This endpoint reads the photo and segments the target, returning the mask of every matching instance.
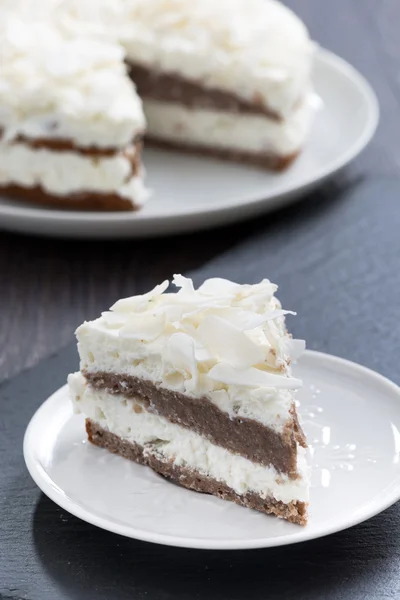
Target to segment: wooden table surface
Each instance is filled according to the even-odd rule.
[[[151,240],[116,242],[85,242],[45,239],[0,233],[0,380],[32,365],[72,339],[74,328],[84,319],[93,317],[119,297],[140,292],[176,272],[187,272],[234,245],[253,232],[260,225],[284,216],[288,212],[241,225],[200,234]],[[381,107],[381,122],[375,138],[368,149],[346,169],[342,180],[351,181],[367,175],[386,174],[398,176],[400,172],[400,44],[398,40],[398,25],[400,17],[400,2],[396,0],[338,0],[331,2],[316,0],[288,0],[288,4],[305,20],[315,40],[348,60],[367,77],[377,92]]]

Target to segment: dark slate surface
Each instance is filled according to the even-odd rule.
[[[368,522],[327,538],[289,547],[252,551],[226,552],[185,550],[152,545],[120,537],[93,527],[66,513],[40,493],[25,470],[21,449],[24,430],[33,412],[48,395],[65,381],[66,374],[77,367],[76,347],[71,346],[0,387],[0,598],[7,600],[23,598],[32,600],[107,599],[189,600],[206,598],[210,600],[263,600],[267,598],[310,600],[396,598],[400,596],[400,505],[396,505]],[[267,229],[194,274],[197,282],[208,276],[225,276],[244,282],[254,282],[265,276],[280,283],[280,295],[285,306],[296,309],[300,315],[291,322],[292,331],[307,339],[309,347],[331,352],[358,361],[379,371],[399,382],[398,356],[400,277],[398,266],[400,253],[400,183],[395,180],[374,180],[358,185],[351,192],[315,195],[311,201],[277,215]]]

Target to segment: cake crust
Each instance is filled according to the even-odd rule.
[[[92,192],[70,194],[66,196],[59,196],[48,193],[39,186],[30,188],[16,185],[7,185],[5,186],[0,186],[0,193],[7,197],[37,205],[46,206],[59,209],[87,211],[129,211],[141,209],[141,205],[132,204],[131,200],[115,194],[103,194]]]
[[[211,494],[225,500],[228,500],[245,507],[254,509],[266,514],[272,514],[295,524],[306,525],[307,521],[307,503],[296,501],[285,504],[270,497],[264,499],[254,493],[249,492],[242,495],[237,494],[234,490],[225,484],[205,476],[195,470],[182,466],[174,465],[172,461],[163,459],[162,455],[157,456],[146,453],[144,448],[138,444],[129,442],[106,430],[90,419],[86,419],[86,430],[90,443],[142,465],[148,466],[158,473],[178,483],[184,487],[199,492]]]

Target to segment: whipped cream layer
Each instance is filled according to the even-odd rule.
[[[275,295],[277,287],[266,279],[255,285],[240,285],[224,279],[208,279],[196,291],[191,280],[181,276],[175,276],[174,283],[180,290],[176,293],[165,293],[170,283],[166,281],[147,294],[120,300],[97,320],[85,323],[76,330],[82,372],[102,372],[135,376],[167,388],[196,397],[206,396],[220,408],[232,416],[242,416],[255,419],[281,432],[288,420],[293,403],[293,391],[301,386],[301,382],[291,376],[290,363],[304,349],[304,341],[291,339],[285,329],[285,313]]]
[[[132,175],[132,163],[121,153],[111,156],[89,156],[70,151],[53,151],[45,148],[35,149],[23,143],[6,143],[0,141],[0,186],[15,185],[28,188],[39,187],[50,194],[71,199],[70,194],[77,194],[90,192],[102,194],[116,194],[132,201],[135,205],[144,203],[148,196],[140,174]],[[129,150],[134,151],[133,147]]]
[[[196,109],[191,109],[179,104],[167,103],[144,99],[144,108],[147,121],[147,133],[151,138],[200,147],[242,151],[257,155],[268,154],[280,156],[290,156],[302,148],[307,138],[314,109],[311,97],[308,99],[285,120],[280,122],[262,115],[255,115]]]
[[[127,76],[124,61],[124,51],[120,45],[89,37],[65,38],[43,17],[43,23],[15,17],[23,12],[3,11],[0,26],[0,133],[4,141],[12,140],[20,135],[31,138],[64,139],[71,141],[78,147],[122,148],[132,142],[134,138],[145,131],[145,122],[141,101],[137,95],[133,84]],[[45,17],[51,21],[49,10]]]
[[[286,503],[293,501],[308,502],[309,476],[304,448],[298,447],[298,478],[292,480],[286,475],[279,473],[272,467],[261,466],[211,443],[205,438],[185,428],[171,423],[164,418],[144,411],[138,412],[134,411],[135,401],[127,400],[122,396],[109,395],[106,391],[94,390],[88,385],[80,373],[69,375],[69,383],[72,401],[76,412],[82,413],[105,429],[130,442],[136,443],[145,448],[145,454],[161,457],[179,466],[185,466],[218,481],[223,482],[239,494],[255,492],[263,498],[272,497],[279,501]]]

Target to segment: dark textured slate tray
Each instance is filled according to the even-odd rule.
[[[396,505],[368,522],[336,535],[295,546],[255,551],[225,552],[184,550],[152,545],[120,537],[93,527],[66,513],[40,493],[28,475],[22,457],[22,441],[25,428],[34,411],[50,393],[65,382],[66,373],[77,368],[75,344],[71,345],[33,369],[0,386],[0,598],[40,600],[83,599],[91,600],[144,598],[154,600],[207,598],[211,600],[281,598],[295,600],[393,598],[400,596],[400,507]],[[243,282],[255,282],[266,276],[280,284],[280,296],[285,307],[298,310],[298,316],[289,323],[294,333],[307,339],[309,347],[337,354],[374,368],[399,383],[398,357],[400,278],[398,265],[400,253],[400,183],[394,180],[365,181],[346,194],[333,190],[330,201],[320,202],[317,194],[307,207],[299,204],[274,219],[270,227],[194,274],[196,282],[210,276],[223,276]]]

